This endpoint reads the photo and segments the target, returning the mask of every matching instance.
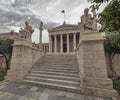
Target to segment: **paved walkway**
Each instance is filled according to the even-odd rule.
[[[21,84],[17,84],[3,81],[4,82],[0,82],[0,100],[109,100],[111,99],[106,99],[94,97],[84,95],[72,93],[58,90],[51,89],[40,87],[33,86]]]

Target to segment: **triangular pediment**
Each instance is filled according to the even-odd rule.
[[[51,29],[48,30],[50,31],[56,31],[69,30],[79,29],[78,25],[68,24],[65,24],[61,25]]]

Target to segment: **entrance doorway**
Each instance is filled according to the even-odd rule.
[[[67,44],[65,42],[63,45],[63,52],[67,52]]]

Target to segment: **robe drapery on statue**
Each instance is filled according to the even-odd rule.
[[[89,15],[89,9],[87,7],[84,11],[84,15],[81,16],[81,22],[84,28],[84,30],[91,30],[96,31],[97,29],[97,21],[96,16],[97,16],[95,12],[96,11],[92,11],[93,13],[93,18],[90,13]]]
[[[20,35],[19,33],[20,38],[23,38],[28,40],[31,41],[31,37],[33,32],[34,32],[34,28],[33,30],[31,26],[30,27],[28,22],[25,22],[26,27],[23,29],[21,28],[20,32],[19,30]]]

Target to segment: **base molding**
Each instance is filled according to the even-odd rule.
[[[113,97],[117,99],[118,97],[118,93],[114,90],[113,89],[111,90],[103,89],[91,87],[87,87],[81,86],[81,93],[88,95],[91,95],[99,97],[107,98],[111,98],[112,100]]]

